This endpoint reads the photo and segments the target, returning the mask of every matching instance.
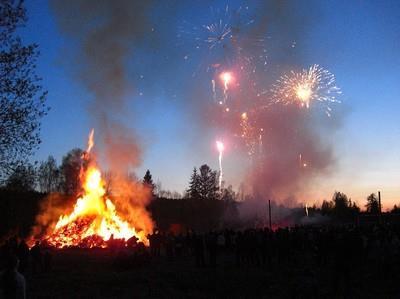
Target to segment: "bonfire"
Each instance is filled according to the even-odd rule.
[[[101,172],[91,155],[91,151],[94,144],[93,139],[93,129],[90,135],[87,149],[82,156],[82,163],[80,175],[82,194],[77,200],[70,214],[61,215],[54,227],[53,231],[47,234],[43,239],[48,245],[59,248],[66,247],[83,247],[87,248],[98,247],[106,247],[114,240],[122,240],[127,244],[131,244],[137,241],[141,242],[147,245],[148,241],[143,231],[138,232],[135,228],[118,213],[112,200],[106,195],[105,182],[102,177]]]

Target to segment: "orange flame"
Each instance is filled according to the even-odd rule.
[[[81,157],[89,163],[85,170],[82,165],[80,176],[82,181],[83,195],[77,199],[72,212],[68,215],[61,215],[52,233],[45,238],[46,242],[50,245],[57,247],[82,246],[87,247],[105,247],[108,240],[113,239],[123,239],[127,241],[132,238],[149,245],[144,231],[138,231],[118,215],[114,203],[106,195],[105,186],[105,182],[102,178],[99,168],[91,161],[89,161],[89,154],[94,145],[93,137],[94,131],[92,130],[90,134],[86,153]]]

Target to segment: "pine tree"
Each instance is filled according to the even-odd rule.
[[[218,185],[217,176],[217,172],[212,170],[208,165],[205,164],[200,167],[199,184],[200,199],[216,199],[217,197]]]
[[[189,186],[187,192],[189,196],[189,198],[193,198],[197,199],[200,198],[200,191],[199,176],[197,172],[197,168],[195,167],[194,167],[192,175],[190,179]]]
[[[367,212],[371,213],[372,214],[378,214],[379,212],[379,201],[377,196],[374,192],[367,197],[367,204],[364,206],[367,208]]]
[[[152,176],[149,170],[147,170],[144,176],[143,181],[143,185],[151,189],[152,195],[154,192],[154,190],[155,186],[152,179]]]
[[[217,199],[219,198],[218,193],[219,188],[218,185],[218,175],[217,171],[212,171],[211,169],[210,174],[207,183],[207,198],[210,199]]]

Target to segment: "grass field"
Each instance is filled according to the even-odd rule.
[[[331,266],[319,269],[310,263],[311,267],[307,266],[308,262],[306,256],[300,264],[285,266],[275,263],[273,269],[252,265],[236,266],[234,254],[226,254],[218,256],[218,264],[216,268],[205,267],[201,268],[195,267],[193,257],[182,257],[169,260],[164,257],[157,258],[140,265],[129,265],[123,261],[119,266],[115,265],[113,256],[108,250],[98,250],[68,249],[53,252],[53,269],[48,273],[33,274],[29,272],[26,274],[28,298],[323,298],[340,298],[347,294],[349,298],[395,298],[397,283],[391,278],[378,277],[373,273],[366,273],[364,268],[358,270],[350,269],[348,284],[352,288],[345,290],[343,284],[334,287],[334,279]]]

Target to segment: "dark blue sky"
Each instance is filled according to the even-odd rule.
[[[381,190],[386,202],[391,204],[400,202],[400,123],[398,115],[400,111],[400,1],[354,1],[298,1],[296,7],[307,26],[296,39],[293,51],[301,52],[302,59],[292,67],[305,68],[313,64],[319,64],[335,74],[337,83],[343,91],[340,107],[335,108],[341,119],[337,130],[331,131],[337,162],[334,170],[329,175],[317,178],[307,194],[315,202],[330,197],[334,190],[343,191],[361,204],[369,193]],[[131,94],[133,118],[128,125],[135,128],[143,148],[143,163],[137,173],[140,177],[148,167],[155,179],[161,181],[164,188],[181,191],[185,189],[193,167],[206,163],[214,168],[218,167],[217,155],[214,147],[215,137],[213,130],[203,130],[203,125],[196,115],[196,105],[187,98],[187,91],[184,84],[194,71],[202,72],[204,67],[204,52],[194,52],[190,34],[177,38],[183,29],[201,25],[213,18],[208,3],[199,1],[187,1],[185,6],[176,8],[173,15],[159,17],[155,10],[154,33],[161,35],[162,43],[157,44],[152,52],[139,47],[132,56],[132,69],[129,74],[135,91]],[[49,92],[48,102],[52,109],[42,124],[42,145],[35,158],[41,160],[52,154],[59,160],[72,147],[84,147],[87,135],[93,123],[86,107],[92,96],[74,77],[74,73],[65,65],[73,65],[74,61],[64,61],[70,57],[63,52],[71,41],[64,37],[57,28],[54,16],[46,1],[27,1],[29,22],[23,31],[23,40],[39,44],[41,53],[38,63],[38,72],[43,78],[43,84]],[[233,148],[227,151],[224,161],[226,181],[237,187],[243,179],[243,162]],[[215,10],[224,10],[227,1],[211,1]],[[267,44],[280,40],[277,31],[273,31],[275,35],[265,36]],[[243,4],[249,6],[249,11],[257,11],[259,1],[250,1]],[[230,7],[242,5],[241,1],[230,2]],[[199,82],[199,87],[210,86],[208,82]],[[267,53],[272,60],[273,53]],[[191,78],[198,81],[200,76]]]

